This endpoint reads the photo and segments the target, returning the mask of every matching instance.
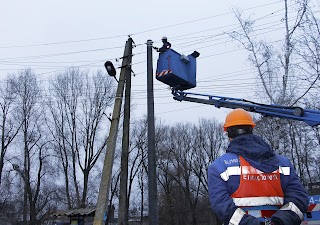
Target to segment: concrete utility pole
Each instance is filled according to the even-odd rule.
[[[125,75],[127,70],[131,71],[128,67],[131,62],[132,40],[133,39],[129,38],[126,43],[122,64],[116,95],[111,124],[108,138],[107,142],[107,146],[105,158],[103,168],[100,186],[98,199],[93,225],[104,225],[103,219],[106,211],[109,195],[110,188],[111,184],[112,170],[114,160],[114,156],[116,144],[117,135],[121,109],[122,100],[124,87]]]
[[[147,109],[148,131],[148,178],[149,210],[149,225],[158,225],[158,208],[157,187],[156,164],[155,139],[155,129],[154,108],[154,104],[153,81],[153,69],[152,48],[152,44],[153,44],[152,40],[148,40],[147,43]]]
[[[126,74],[125,79],[126,77],[125,96],[124,111],[123,128],[122,151],[121,158],[121,162],[120,185],[119,206],[118,217],[118,225],[128,225],[128,197],[127,193],[128,175],[128,158],[129,150],[130,118],[130,107],[131,101],[130,103],[131,93],[131,65],[128,65],[128,69],[126,70]],[[131,58],[132,51],[129,51],[131,64]]]

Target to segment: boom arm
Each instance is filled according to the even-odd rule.
[[[247,111],[259,113],[265,116],[272,116],[276,117],[289,119],[302,121],[306,123],[310,126],[316,126],[320,124],[320,111],[314,110],[305,109],[298,107],[291,107],[276,105],[269,105],[257,103],[243,99],[233,98],[203,94],[201,94],[186,92],[174,89],[172,89],[173,99],[180,101],[186,101],[204,104],[213,105],[218,108],[222,107],[227,108],[241,108]]]

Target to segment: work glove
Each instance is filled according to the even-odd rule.
[[[271,222],[271,225],[283,225],[283,222],[280,220],[276,218],[273,218]]]
[[[272,222],[268,223],[267,224],[269,225],[280,225],[280,224]],[[260,225],[266,225],[266,224],[265,222],[261,222]]]
[[[260,225],[283,225],[282,221],[278,220],[272,220],[274,221],[269,222],[271,221],[261,222]]]

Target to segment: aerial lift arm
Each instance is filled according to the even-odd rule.
[[[270,105],[258,103],[250,101],[243,99],[226,97],[186,92],[182,91],[172,88],[172,93],[175,100],[181,101],[185,101],[198,103],[212,105],[218,108],[224,107],[225,108],[241,108],[247,111],[259,113],[265,116],[270,116],[289,119],[302,121],[306,123],[310,126],[316,126],[320,124],[320,111],[314,110],[304,109],[300,107],[292,107],[276,105]]]

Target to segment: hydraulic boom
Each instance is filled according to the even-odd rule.
[[[272,116],[276,117],[289,119],[302,121],[306,123],[310,126],[316,126],[320,124],[320,111],[312,110],[308,109],[304,109],[300,107],[292,107],[276,105],[270,105],[262,104],[250,101],[243,99],[226,97],[203,94],[191,93],[182,91],[172,88],[173,99],[180,101],[186,101],[204,104],[213,105],[218,108],[222,107],[227,108],[241,108],[247,111],[259,113],[265,116]]]

